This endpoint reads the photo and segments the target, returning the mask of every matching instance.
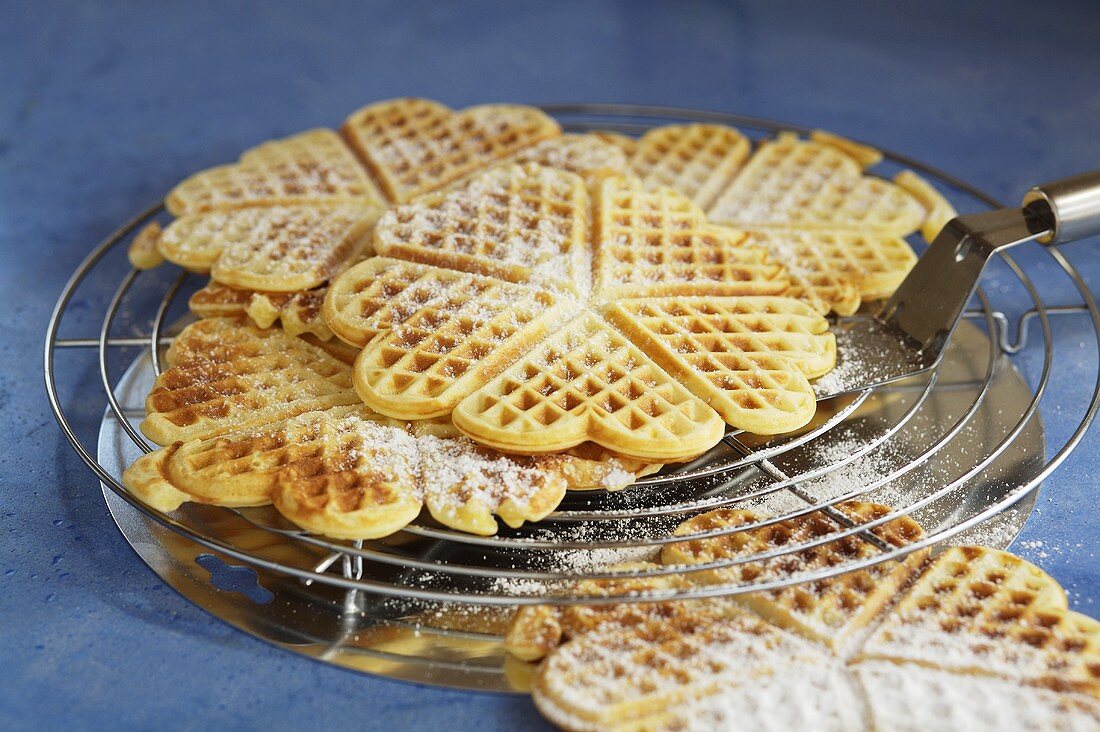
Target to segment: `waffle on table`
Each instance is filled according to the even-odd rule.
[[[1100,623],[1066,610],[1062,589],[1038,569],[1004,551],[960,546],[931,559],[924,552],[820,581],[719,599],[655,601],[593,606],[528,606],[517,611],[505,639],[509,652],[524,660],[541,660],[532,686],[536,705],[553,723],[570,730],[645,729],[712,729],[732,725],[768,729],[964,729],[1092,730],[1100,726],[1100,667],[1097,655]],[[763,517],[719,510],[687,521],[676,532],[699,537],[667,547],[661,561],[675,564],[726,563],[711,571],[580,582],[578,595],[647,593],[657,599],[672,589],[704,588],[709,582],[761,583],[872,556],[877,551],[856,535],[830,539],[844,528],[821,512],[759,526]],[[901,546],[921,538],[920,528],[905,516],[878,525],[871,531],[888,545]],[[888,518],[889,508],[850,501],[837,507],[856,523]],[[817,545],[770,559],[736,563],[739,557],[771,552],[808,541]],[[654,570],[654,564],[618,567],[622,571]],[[713,531],[743,527],[743,532],[713,536]]]

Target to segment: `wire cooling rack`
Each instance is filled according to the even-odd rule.
[[[165,215],[159,203],[143,211],[95,247],[66,283],[47,326],[43,372],[49,400],[63,433],[100,481],[116,522],[139,554],[172,586],[238,627],[294,650],[337,663],[405,678],[474,688],[504,688],[499,652],[500,608],[539,602],[606,603],[609,598],[576,594],[576,579],[624,576],[608,564],[653,557],[681,521],[713,508],[754,508],[767,517],[753,524],[692,535],[699,538],[733,533],[822,510],[837,518],[839,531],[757,554],[695,566],[633,571],[631,576],[700,571],[775,558],[854,534],[878,549],[872,556],[813,571],[770,576],[745,584],[704,584],[672,594],[637,594],[632,600],[727,595],[819,579],[900,557],[913,550],[977,532],[984,543],[1006,545],[1024,521],[1040,484],[1078,446],[1100,405],[1100,312],[1084,280],[1061,251],[1028,245],[993,266],[937,372],[820,404],[817,419],[797,434],[765,439],[732,431],[716,449],[688,464],[668,468],[621,492],[573,492],[546,521],[486,537],[464,534],[423,518],[388,540],[347,543],[309,534],[285,522],[270,508],[231,509],[189,504],[167,516],[130,496],[120,481],[121,470],[150,447],[136,428],[147,392],[184,311],[185,294],[199,278],[165,267],[147,272],[124,268],[126,243],[142,225]],[[734,114],[624,105],[553,105],[544,107],[571,131],[606,130],[635,135],[661,123],[708,122],[735,125],[753,137],[802,127]],[[106,409],[96,445],[69,416],[74,398],[60,395],[58,374],[87,374],[90,365],[76,356],[93,354]],[[910,167],[934,182],[962,212],[1002,206],[973,186],[906,156],[886,151],[879,175]],[[1056,406],[1065,425],[1050,445],[1038,411],[1051,406],[1049,385],[1060,378],[1072,378],[1082,398]],[[924,540],[900,548],[883,543],[868,530],[907,514],[927,531]],[[834,506],[855,497],[893,506],[891,514],[855,527]],[[1092,327],[1074,327],[1088,341],[1069,344],[1054,337],[1055,316],[1075,316]],[[1054,304],[1026,273],[1040,268],[1060,280]],[[93,293],[106,278],[120,278],[107,301]],[[242,586],[227,562],[252,569]],[[398,639],[420,638],[396,652],[381,647]],[[452,618],[454,608],[464,608],[461,624]],[[85,330],[69,337],[70,324]]]

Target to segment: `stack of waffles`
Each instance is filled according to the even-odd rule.
[[[785,134],[755,150],[736,129],[703,125],[663,127],[635,140],[604,134],[567,135],[537,108],[489,104],[457,112],[427,100],[401,99],[371,105],[349,116],[339,131],[320,129],[259,145],[231,164],[196,173],[165,198],[175,220],[162,231],[152,227],[135,240],[131,260],[143,267],[167,260],[212,278],[190,301],[200,320],[177,337],[148,401],[143,431],[160,448],[136,462],[124,476],[131,490],[163,511],[194,501],[233,506],[271,504],[301,528],[343,539],[376,538],[399,530],[422,511],[456,529],[484,534],[548,516],[569,489],[621,488],[666,463],[690,460],[716,445],[730,428],[768,436],[802,428],[815,416],[813,381],[833,368],[838,354],[825,314],[852,311],[861,298],[887,295],[912,264],[912,252],[901,236],[943,214],[932,190],[912,180],[895,184],[863,174],[875,152],[822,132],[805,141]]]
[[[1100,730],[1100,622],[1068,610],[1064,590],[1041,570],[1008,553],[980,547],[954,547],[933,558],[920,549],[905,558],[826,579],[726,598],[575,606],[529,606],[516,612],[505,642],[513,657],[539,664],[531,685],[536,706],[552,723],[569,730],[811,729],[816,730]],[[888,507],[851,501],[837,507],[857,534],[823,512],[778,520],[742,511],[719,510],[687,520],[675,533],[689,539],[666,546],[659,565],[632,564],[611,568],[621,579],[582,581],[576,593],[591,598],[659,596],[672,590],[703,591],[714,586],[765,583],[860,560],[921,540],[921,528],[907,517],[893,518]],[[794,542],[813,546],[784,553]]]

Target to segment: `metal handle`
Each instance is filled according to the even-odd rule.
[[[1051,233],[1037,239],[1044,244],[1060,244],[1100,234],[1100,169],[1036,186],[1030,189],[1024,196],[1023,205],[1029,214],[1039,217],[1048,225]]]

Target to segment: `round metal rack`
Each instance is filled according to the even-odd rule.
[[[810,572],[774,576],[747,584],[702,584],[675,594],[640,594],[614,601],[729,595],[833,576],[953,539],[1006,546],[1026,520],[1040,484],[1076,448],[1100,406],[1100,312],[1084,280],[1061,252],[1028,244],[993,266],[937,372],[820,404],[815,422],[796,434],[767,439],[733,432],[708,454],[686,465],[670,466],[621,492],[573,492],[546,521],[486,537],[465,534],[422,519],[388,540],[346,543],[306,533],[282,519],[270,508],[230,509],[190,504],[169,515],[150,509],[127,492],[119,479],[123,468],[150,447],[135,427],[166,347],[185,318],[185,295],[198,278],[165,267],[141,273],[125,264],[125,245],[140,227],[164,214],[159,203],[138,214],[96,247],[69,279],[53,312],[46,335],[44,366],[47,394],[62,430],[99,480],[112,515],[135,550],[168,584],[225,621],[288,649],[341,665],[402,678],[467,688],[504,689],[522,687],[525,669],[502,656],[499,634],[513,605],[541,602],[607,603],[608,598],[577,593],[576,579],[625,576],[609,565],[654,557],[684,519],[714,508],[752,508],[767,518],[746,526],[694,534],[691,538],[719,536],[823,510],[836,520],[837,532],[758,554],[703,565],[634,570],[631,576],[700,571],[775,558],[853,534],[877,550],[868,557]],[[554,105],[545,108],[572,131],[607,130],[634,135],[661,123],[713,122],[737,126],[753,137],[801,127],[733,114],[623,105]],[[94,353],[107,405],[95,444],[71,417],[72,405],[86,393],[63,397],[58,376],[86,376],[88,367],[73,358],[79,350]],[[912,168],[933,181],[961,211],[1001,206],[992,198],[962,181],[905,156],[887,152],[876,173]],[[1081,398],[1060,406],[1060,419],[1075,425],[1048,444],[1040,416],[1051,382],[1071,372]],[[912,516],[927,532],[922,541],[899,548],[883,542],[869,530],[900,516]],[[1055,350],[1054,315],[1090,319],[1081,348]],[[1077,301],[1050,303],[1026,271],[1049,269],[1071,287]],[[854,498],[891,505],[889,515],[855,526],[835,505]],[[119,285],[99,310],[88,282],[118,277]],[[99,333],[63,338],[62,329],[97,327]]]

